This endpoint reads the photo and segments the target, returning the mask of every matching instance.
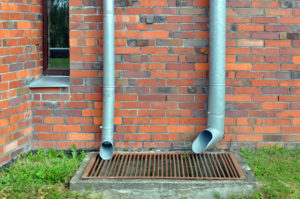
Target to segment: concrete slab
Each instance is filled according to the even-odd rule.
[[[129,179],[109,179],[81,180],[80,178],[82,173],[91,157],[92,153],[89,154],[87,154],[80,167],[70,182],[70,190],[81,192],[91,192],[102,193],[104,199],[108,198],[112,198],[116,199],[120,198],[125,199],[154,199],[158,198],[171,199],[182,199],[186,198],[191,199],[197,199],[201,198],[210,199],[218,198],[217,195],[227,199],[231,195],[248,195],[254,193],[255,190],[259,188],[258,183],[253,174],[249,166],[244,163],[242,157],[235,152],[235,156],[246,178],[245,180],[161,180]]]

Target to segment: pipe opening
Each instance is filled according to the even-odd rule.
[[[193,152],[198,153],[204,152],[208,147],[208,145],[211,141],[213,137],[212,133],[210,131],[206,130],[204,130],[196,139],[193,143],[192,148]]]
[[[113,155],[113,144],[111,142],[107,141],[106,141],[102,143],[100,150],[100,155],[102,159],[107,160],[111,159]]]

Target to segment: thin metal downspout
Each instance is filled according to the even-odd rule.
[[[103,77],[104,75],[103,88],[104,86],[103,95],[104,95],[103,100],[103,118],[102,137],[102,141],[100,149],[100,155],[102,159],[107,160],[112,158],[114,145],[113,141],[114,121],[114,114],[115,92],[115,79],[114,75],[115,71],[115,56],[114,52],[115,48],[114,37],[114,0],[104,0],[103,5],[104,3],[104,37],[103,39],[104,43],[103,45],[104,51],[103,55],[104,59],[104,72]]]
[[[226,0],[210,0],[210,13],[209,18],[210,24],[209,57],[210,55],[209,63],[210,67],[209,78],[209,87],[208,110],[208,122],[207,127],[194,141],[192,147],[193,152],[198,153],[204,152],[206,149],[224,137],[224,126],[225,104],[225,67],[226,45]]]

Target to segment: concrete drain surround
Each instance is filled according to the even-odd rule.
[[[252,173],[250,168],[242,162],[242,158],[238,154],[228,153],[207,153],[199,155],[191,153],[116,153],[112,159],[101,163],[101,159],[97,153],[91,153],[86,156],[77,172],[70,182],[70,189],[74,191],[84,191],[101,192],[105,198],[144,198],[148,199],[157,198],[176,198],[215,198],[216,194],[224,198],[233,195],[245,195],[252,194],[258,188],[258,184]],[[151,169],[156,168],[156,170]]]

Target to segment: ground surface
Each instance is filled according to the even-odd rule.
[[[41,149],[36,153],[30,153],[27,157],[23,156],[10,167],[4,170],[0,174],[0,198],[49,198],[53,199],[68,198],[102,198],[102,195],[82,195],[73,193],[68,190],[68,183],[70,179],[74,174],[81,162],[85,154],[83,153],[77,153],[74,147],[72,149],[72,155],[67,155],[63,152],[58,152],[53,150],[45,151]],[[266,148],[256,151],[245,149],[241,149],[241,154],[249,165],[253,170],[261,185],[261,190],[254,195],[246,198],[288,198],[295,199],[300,198],[300,149],[287,150],[283,148],[273,147]],[[242,198],[238,196],[232,196],[232,198]]]

